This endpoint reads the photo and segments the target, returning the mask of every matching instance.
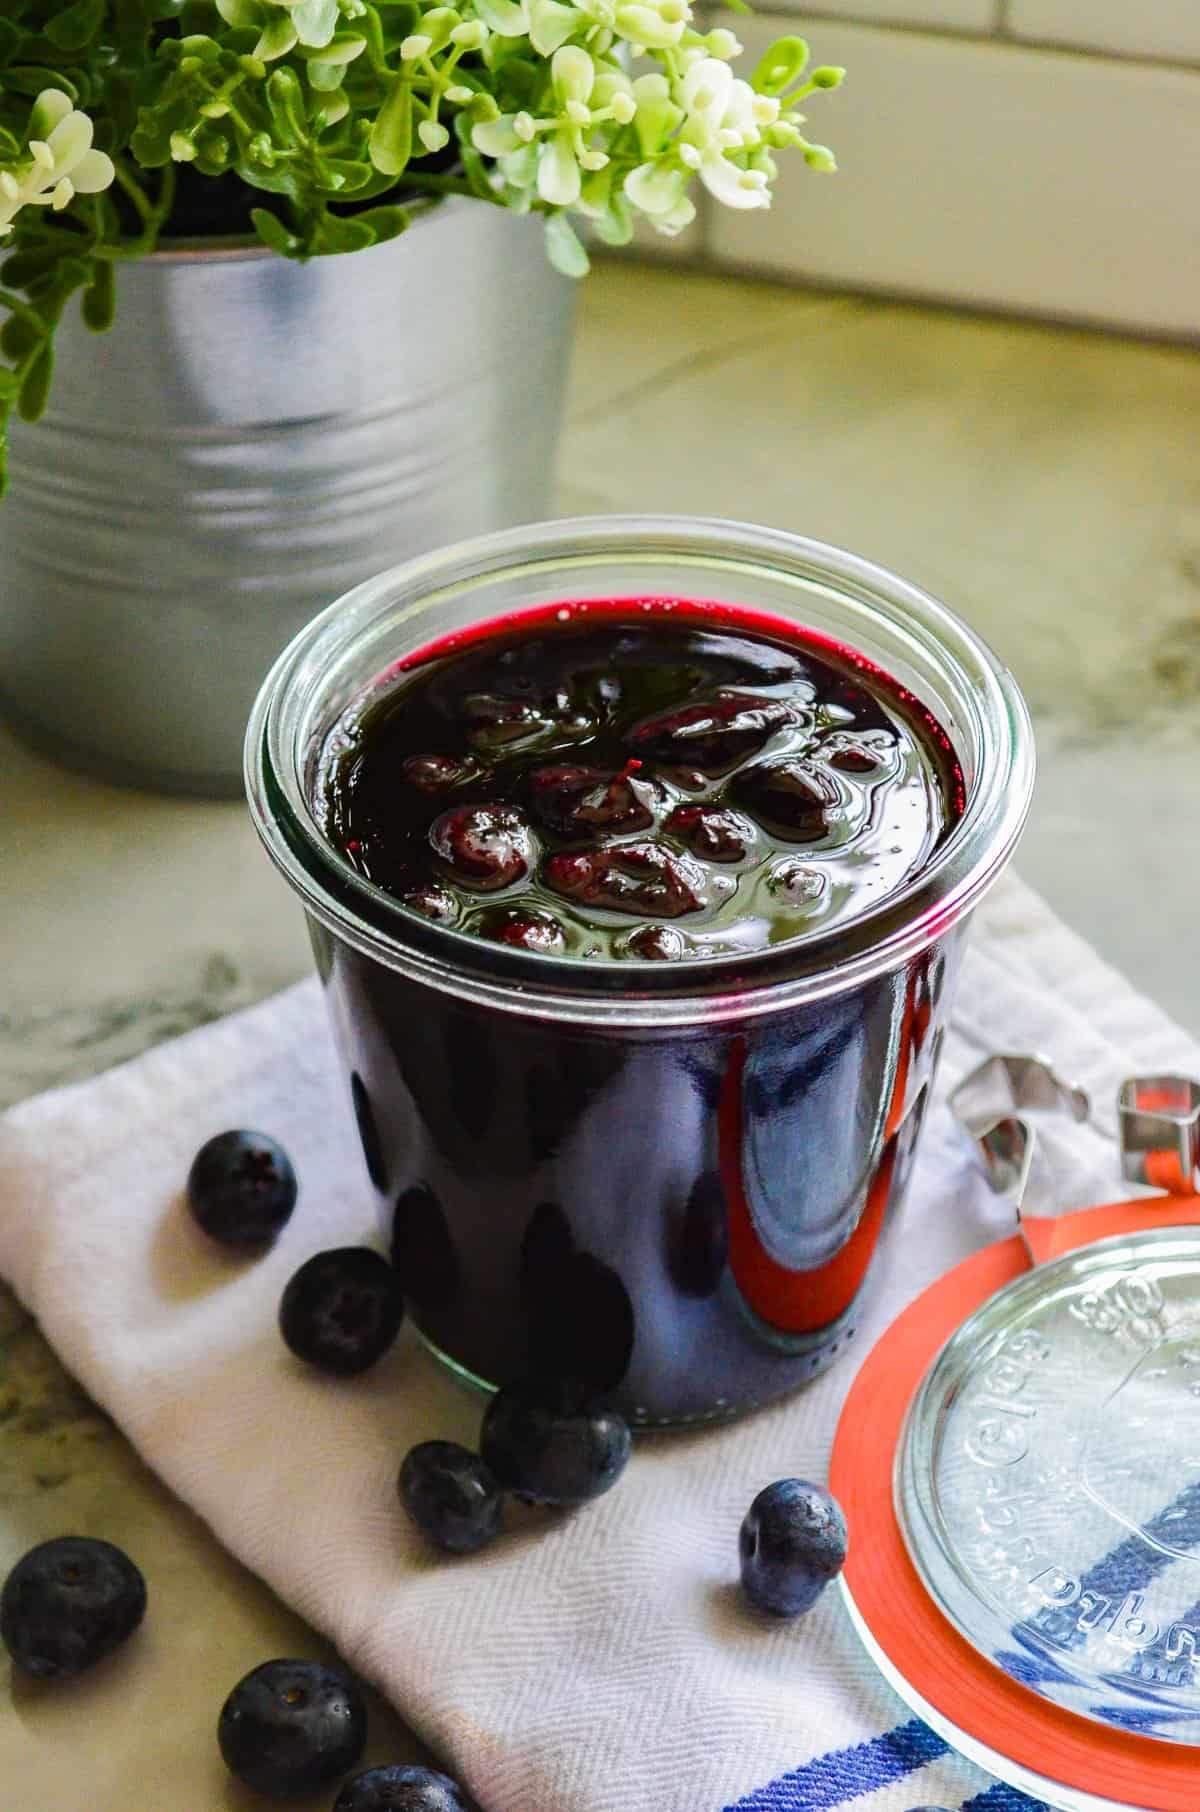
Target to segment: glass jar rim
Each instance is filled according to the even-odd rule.
[[[633,1030],[750,1019],[842,993],[907,964],[968,913],[1004,867],[1024,824],[1031,800],[1035,765],[1030,715],[1014,679],[984,641],[938,599],[886,569],[840,548],[783,531],[711,517],[599,516],[557,519],[486,535],[417,557],[358,585],[315,616],[284,649],[262,684],[247,726],[244,775],[251,812],[261,841],[310,914],[351,947],[415,981],[506,1012]],[[947,839],[908,883],[853,920],[757,951],[662,964],[535,954],[431,923],[367,880],[331,845],[314,815],[308,776],[313,744],[312,699],[335,658],[345,662],[402,603],[417,607],[436,595],[574,561],[636,563],[639,557],[667,562],[673,557],[712,568],[825,586],[912,644],[954,693],[970,735],[975,769],[962,812]],[[388,667],[386,658],[361,683],[369,687]]]

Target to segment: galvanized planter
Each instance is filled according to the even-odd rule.
[[[548,266],[539,223],[466,199],[435,206],[399,239],[361,253],[295,265],[255,245],[177,251],[121,268],[117,327],[102,339],[64,321],[50,413],[36,428],[14,427],[11,495],[0,507],[0,715],[57,758],[120,782],[209,796],[240,795],[243,728],[259,684],[276,655],[315,611],[370,574],[435,545],[546,515],[572,321],[573,285]]]

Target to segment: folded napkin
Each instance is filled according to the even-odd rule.
[[[860,1812],[966,1805],[1003,1812],[1033,1804],[961,1761],[904,1709],[861,1650],[836,1590],[796,1623],[771,1624],[744,1609],[735,1586],[737,1526],[755,1492],[783,1473],[823,1477],[837,1416],[854,1370],[847,1360],[790,1400],[722,1429],[642,1441],[619,1488],[578,1515],[522,1524],[481,1555],[457,1561],[431,1555],[399,1511],[394,1485],[401,1455],[420,1438],[476,1439],[480,1410],[406,1334],[379,1368],[354,1383],[322,1379],[288,1357],[275,1330],[276,1305],[289,1275],[314,1250],[372,1237],[372,1212],[344,1087],[313,981],[98,1077],[21,1104],[0,1120],[0,1267],[68,1365],[167,1483],[229,1547],[382,1688],[489,1812],[808,1812],[852,1802]],[[1090,1091],[1111,1135],[1116,1084],[1135,1070],[1200,1071],[1200,1049],[1105,965],[1017,881],[1005,881],[978,914],[921,1159],[862,1333],[860,1352],[934,1275],[1012,1226],[978,1175],[944,1105],[945,1090],[989,1051],[1042,1051]],[[193,1229],[180,1192],[194,1150],[216,1130],[259,1126],[289,1147],[302,1182],[299,1208],[274,1249],[256,1262],[229,1261]],[[1122,1197],[1114,1145],[1091,1127],[1071,1128],[1057,1143],[1074,1203]]]

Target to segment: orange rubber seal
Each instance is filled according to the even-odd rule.
[[[1199,1812],[1200,1758],[1193,1749],[1102,1725],[1045,1701],[984,1658],[946,1620],[924,1588],[906,1549],[895,1515],[892,1482],[893,1463],[910,1402],[943,1344],[980,1305],[1030,1266],[1023,1240],[1016,1236],[973,1255],[930,1286],[895,1322],[873,1348],[856,1377],[839,1420],[830,1467],[830,1486],[845,1510],[851,1538],[844,1579],[873,1638],[896,1670],[930,1706],[969,1736],[1045,1779],[1147,1812]],[[1054,1233],[1053,1254],[1147,1226],[1196,1224],[1200,1217],[1200,1198],[1110,1204],[1039,1224]]]

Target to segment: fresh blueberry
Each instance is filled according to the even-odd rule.
[[[334,1804],[331,1812],[469,1812],[469,1803],[459,1785],[442,1773],[419,1766],[392,1765],[367,1770],[346,1783]]]
[[[555,891],[588,906],[602,906],[655,918],[673,918],[702,908],[704,873],[694,861],[651,842],[630,842],[603,849],[552,855],[543,868],[546,882]]]
[[[847,1554],[847,1530],[842,1510],[834,1498],[819,1485],[791,1477],[770,1484],[756,1496],[742,1524],[739,1539],[742,1586],[756,1607],[777,1616],[793,1616],[810,1609],[827,1584],[841,1571]]]
[[[475,1552],[491,1541],[500,1529],[503,1495],[495,1479],[479,1456],[455,1442],[425,1441],[411,1449],[401,1467],[398,1485],[401,1502],[419,1528],[433,1543],[453,1553]]]
[[[120,1645],[140,1625],[148,1602],[144,1578],[135,1564],[118,1548],[105,1541],[86,1537],[61,1537],[43,1543],[28,1552],[11,1571],[0,1594],[0,1635],[15,1664],[28,1674],[45,1679],[63,1679],[77,1676]]]
[[[271,1242],[290,1218],[297,1196],[297,1181],[290,1159],[277,1141],[255,1131],[233,1130],[215,1136],[203,1145],[193,1161],[187,1181],[187,1199],[192,1215],[207,1235],[222,1244],[239,1248],[261,1247]]]
[[[615,1485],[630,1458],[631,1438],[627,1424],[615,1412],[597,1403],[588,1388],[570,1380],[536,1380],[505,1386],[491,1400],[483,1420],[480,1445],[483,1458],[502,1485],[527,1502],[564,1506],[582,1504],[601,1495]]]
[[[459,882],[479,891],[489,892],[504,888],[525,877],[536,861],[536,843],[532,832],[517,808],[499,804],[462,805],[439,816],[430,827],[429,838],[433,848]]]
[[[286,1285],[280,1304],[279,1325],[283,1340],[294,1354],[321,1370],[339,1376],[358,1375],[377,1362],[393,1344],[403,1319],[403,1303],[397,1274],[381,1255],[365,1247],[346,1247],[318,1253],[304,1263]]]
[[[352,1681],[333,1669],[311,1660],[279,1659],[262,1664],[239,1681],[224,1704],[218,1722],[218,1744],[227,1767],[241,1782],[269,1797],[288,1798],[330,1783],[356,1765],[366,1741],[367,1713],[359,1691]]]

